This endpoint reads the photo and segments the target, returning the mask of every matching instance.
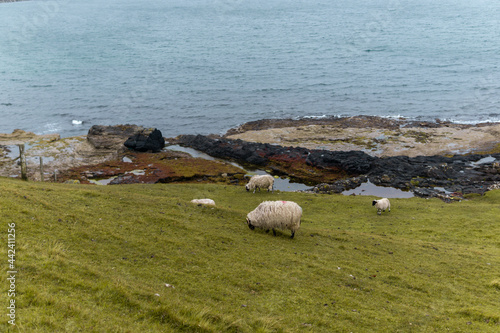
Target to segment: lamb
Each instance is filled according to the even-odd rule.
[[[210,199],[194,199],[190,202],[196,204],[200,206],[202,205],[215,206],[215,204],[214,200]]]
[[[275,227],[282,230],[291,230],[291,238],[293,239],[296,231],[300,228],[302,209],[297,203],[290,201],[264,201],[255,209],[248,214],[246,220],[250,229],[253,230],[257,227],[268,230],[271,228],[275,237],[276,235]]]
[[[377,209],[377,214],[381,216],[381,212],[387,210],[390,212],[390,203],[388,199],[387,198],[383,198],[378,200],[373,200],[372,205],[373,207],[374,205]]]
[[[268,191],[272,191],[273,193],[274,179],[272,176],[268,175],[253,175],[249,181],[246,186],[246,190],[248,191],[253,190],[253,194],[258,187],[259,190],[262,188],[267,188]]]

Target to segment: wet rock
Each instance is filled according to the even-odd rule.
[[[124,142],[130,137],[142,132],[146,129],[142,126],[128,125],[102,126],[104,125],[94,125],[90,128],[88,132],[87,137],[88,142],[92,144],[96,149],[100,149],[113,150],[123,149]]]
[[[370,156],[363,152],[359,151],[337,152],[322,150],[311,150],[306,160],[307,164],[323,169],[327,168],[338,167],[350,174],[364,174],[371,170],[375,158]]]
[[[162,150],[165,146],[165,140],[162,135],[161,131],[157,129],[148,128],[142,130],[138,133],[130,137],[125,141],[124,145],[128,148],[136,151],[143,152],[147,152],[149,151],[154,152],[158,152]]]
[[[145,182],[138,177],[133,174],[126,174],[118,176],[109,182],[109,185],[126,184],[130,184],[143,183]],[[153,183],[155,182],[150,182]]]
[[[216,139],[200,136],[185,135],[177,138],[178,143],[204,152],[212,156],[266,167],[303,183],[314,185],[313,191],[317,193],[338,193],[355,188],[361,184],[360,180],[368,178],[375,185],[384,186],[413,191],[416,196],[425,197],[438,197],[446,201],[455,199],[465,194],[475,193],[482,194],[494,185],[500,183],[499,164],[500,154],[490,154],[487,163],[483,162],[485,156],[478,154],[448,156],[424,156],[410,157],[406,156],[376,157],[370,156],[360,151],[344,151],[340,152],[273,145],[220,138]]]
[[[356,188],[369,179],[364,176],[360,177],[355,177],[347,179],[340,180],[330,184],[323,183],[318,185],[314,187],[312,191],[316,193],[328,193],[326,194],[340,193]]]
[[[373,128],[390,129],[397,129],[403,126],[422,127],[438,127],[451,123],[445,122],[440,122],[439,124],[432,122],[417,122],[400,119],[396,119],[373,116],[359,115],[361,116],[345,117],[338,117],[312,118],[290,119],[265,119],[248,122],[228,131],[225,136],[233,135],[249,131],[258,131],[273,128],[296,127],[312,125],[327,125],[342,128],[365,128],[369,127]]]
[[[419,197],[428,198],[432,197],[435,195],[435,191],[431,188],[415,188],[413,191],[414,195]]]
[[[206,153],[211,156],[224,159],[231,159],[250,164],[261,166],[268,164],[268,158],[265,158],[272,145],[245,142],[241,140],[214,139],[199,135],[183,135],[177,138],[177,143],[180,145],[189,147]]]

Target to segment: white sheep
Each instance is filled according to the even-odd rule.
[[[253,190],[253,194],[258,187],[259,190],[262,188],[267,188],[268,191],[272,191],[273,193],[274,179],[272,176],[268,175],[255,175],[251,177],[249,181],[246,185],[246,190],[248,191]]]
[[[255,209],[248,214],[246,220],[249,227],[252,231],[256,227],[268,230],[272,229],[274,235],[276,236],[275,228],[283,230],[291,230],[291,238],[293,238],[295,233],[300,227],[302,212],[302,208],[297,203],[290,201],[264,201]]]
[[[210,199],[194,199],[190,202],[198,205],[202,205],[215,206],[215,204],[214,200]]]
[[[372,205],[373,207],[374,205],[377,209],[377,214],[381,216],[381,212],[387,210],[390,212],[390,203],[388,199],[386,198],[381,198],[383,199],[373,200]]]

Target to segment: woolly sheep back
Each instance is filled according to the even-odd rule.
[[[300,227],[302,212],[302,208],[297,203],[290,201],[264,201],[254,210],[247,214],[247,224],[252,231],[256,227],[268,230],[272,228],[274,236],[276,233],[274,229],[287,230],[291,230],[291,238],[293,238],[295,233]]]
[[[202,205],[215,206],[215,204],[214,200],[210,199],[194,199],[190,202],[198,205]]]
[[[381,216],[381,212],[387,210],[390,212],[390,202],[387,198],[383,198],[381,199],[375,200],[372,202],[372,206],[375,206],[377,209],[377,214]]]
[[[248,191],[253,190],[253,194],[258,187],[259,190],[262,188],[267,188],[268,191],[272,191],[273,193],[274,179],[272,176],[268,175],[255,175],[251,177],[249,181],[246,185],[246,190]]]

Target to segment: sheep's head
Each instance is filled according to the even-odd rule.
[[[251,221],[247,216],[246,220],[248,225],[251,230],[254,230],[255,227],[251,224]]]
[[[247,191],[251,190],[250,189],[248,184],[245,186]]]
[[[372,205],[373,206],[375,206],[377,202],[377,200],[373,200]]]

